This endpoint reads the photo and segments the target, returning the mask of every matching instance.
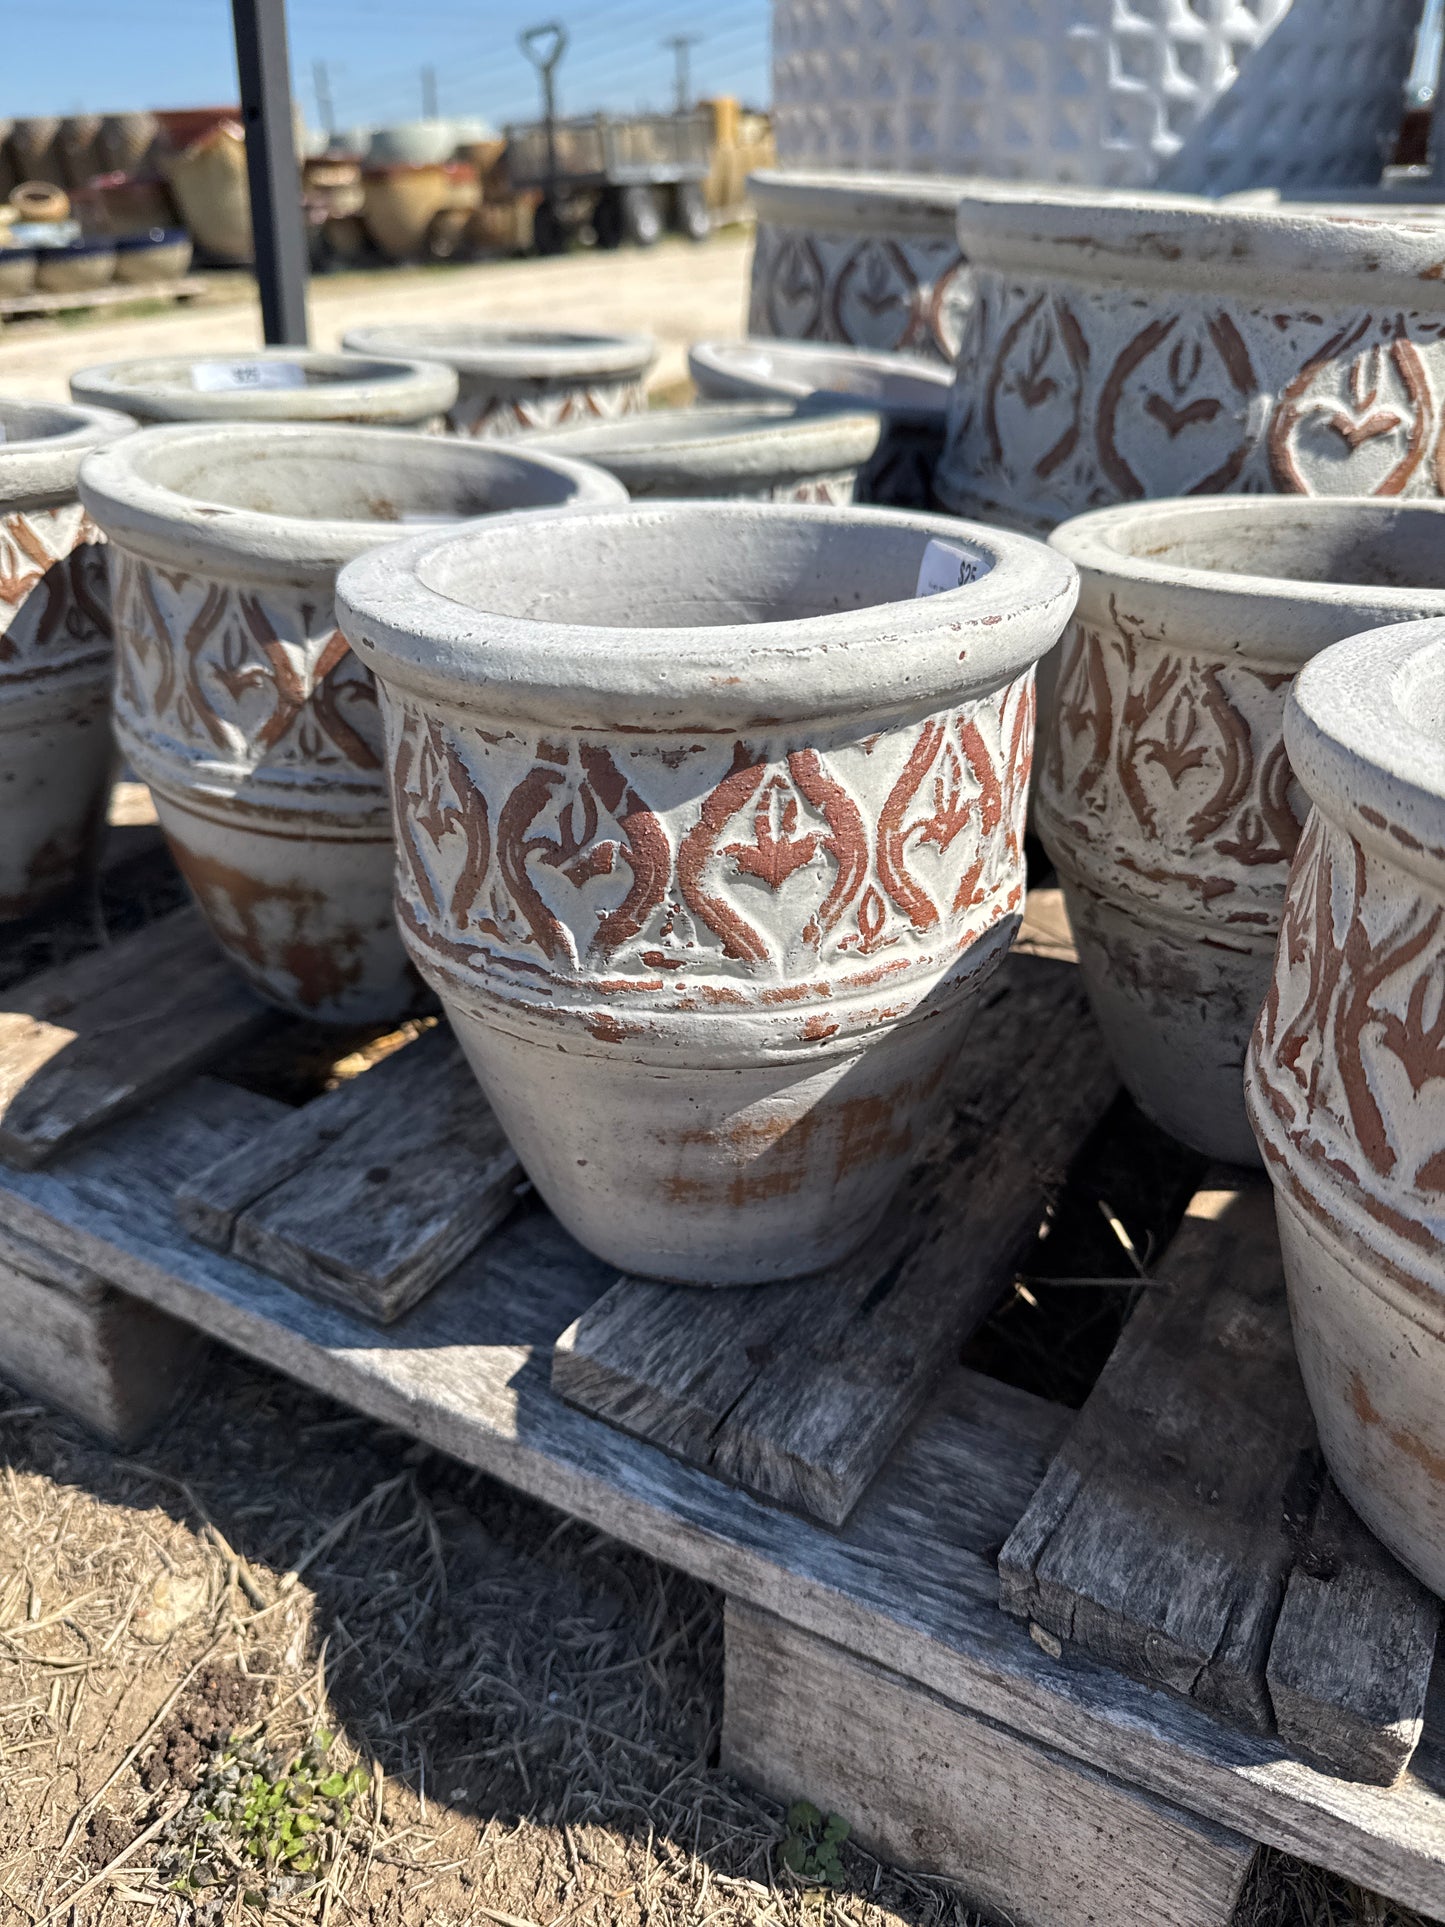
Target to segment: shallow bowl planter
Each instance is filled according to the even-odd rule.
[[[70,294],[90,291],[109,285],[116,277],[116,251],[114,241],[108,238],[103,240],[79,239],[60,246],[39,248],[36,253],[36,287],[43,292]]]
[[[0,399],[0,755],[5,834],[0,839],[0,919],[27,915],[73,885],[93,864],[103,829],[113,758],[109,721],[112,642],[102,537],[77,498],[77,476],[84,456],[132,433],[133,423],[109,411]]]
[[[1445,928],[1445,622],[1435,620],[1365,633],[1326,652],[1301,672],[1289,699],[1284,730],[1291,762],[1313,807],[1291,877],[1272,984],[1250,1047],[1247,1090],[1250,1112],[1274,1185],[1298,1355],[1326,1457],[1341,1489],[1378,1536],[1436,1592],[1445,1592],[1445,1063],[1441,1045]]]
[[[956,211],[966,180],[921,176],[788,173],[764,169],[749,176],[748,191],[758,217],[751,276],[748,328],[751,336],[833,342],[870,350],[916,354],[953,366],[973,289],[956,237]]]
[[[709,403],[684,409],[651,411],[645,415],[528,438],[526,447],[541,447],[604,467],[622,483],[631,497],[709,498],[815,502],[843,506],[852,502],[859,471],[873,457],[884,430],[877,412],[803,404]]]
[[[1038,544],[929,516],[809,506],[663,502],[499,521],[352,564],[337,587],[344,631],[380,680],[398,832],[398,912],[413,958],[443,1000],[487,1094],[539,1191],[582,1243],[621,1268],[698,1284],[742,1284],[808,1271],[847,1254],[877,1221],[916,1148],[979,987],[1007,949],[1023,903],[1022,823],[1032,723],[1032,663],[1055,639],[1075,599],[1073,567]],[[931,538],[950,544],[965,586],[915,600],[920,564]]]
[[[959,203],[958,234],[975,274],[977,296],[960,350],[946,452],[936,484],[948,507],[1042,530],[1074,513],[1120,501],[1192,494],[1440,495],[1445,463],[1441,434],[1445,379],[1445,300],[1439,221],[1372,209],[1224,204],[1156,195],[1126,196],[979,183]]]
[[[1174,1135],[1210,1156],[1251,1163],[1259,1157],[1244,1111],[1243,1068],[1250,1031],[1268,987],[1288,874],[1306,804],[1291,774],[1283,737],[1285,701],[1294,675],[1322,649],[1375,624],[1445,612],[1445,503],[1275,498],[1149,502],[1101,511],[1064,523],[1051,541],[1081,572],[1079,608],[1062,650],[1051,723],[1040,748],[1034,825],[1060,872],[1091,1002],[1122,1079],[1140,1106]]]
[[[149,784],[170,846],[218,942],[260,993],[281,1007],[330,1021],[373,1021],[399,1014],[414,996],[391,911],[392,841],[373,684],[337,630],[332,589],[340,565],[414,522],[435,523],[521,507],[619,499],[613,478],[558,458],[463,446],[439,436],[378,434],[357,426],[180,424],[146,431],[85,464],[82,497],[108,537],[117,642],[116,733],[137,774]]]
[[[646,407],[645,378],[657,355],[656,343],[649,336],[570,333],[474,324],[394,323],[349,330],[343,337],[343,345],[362,354],[418,356],[447,364],[459,379],[459,393],[447,416],[457,434],[489,438],[642,412]]]
[[[144,424],[206,421],[348,423],[404,428],[432,427],[445,413],[456,397],[456,376],[443,363],[288,348],[243,351],[211,356],[157,357],[117,362],[81,369],[70,377],[71,393],[77,401],[123,410]]]

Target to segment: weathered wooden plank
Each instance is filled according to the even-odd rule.
[[[1014,1507],[1044,1470],[1062,1421],[1052,1408],[964,1371],[952,1371],[839,1533],[784,1513],[557,1400],[548,1389],[550,1339],[611,1283],[608,1270],[582,1252],[541,1208],[523,1208],[398,1325],[379,1330],[194,1241],[176,1223],[165,1182],[152,1175],[167,1145],[202,1140],[196,1166],[219,1155],[218,1135],[247,1094],[202,1077],[140,1118],[73,1150],[56,1171],[0,1171],[0,1221],[257,1359],[748,1601],[936,1691],[956,1704],[1198,1814],[1339,1873],[1431,1916],[1445,1916],[1445,1723],[1437,1714],[1401,1783],[1390,1791],[1337,1779],[1283,1755],[1278,1741],[1228,1727],[1173,1694],[1149,1689],[1083,1656],[1055,1660],[997,1608],[996,1546],[1009,1521],[973,1497],[1007,1464],[997,1484]]]
[[[1268,1658],[1267,1682],[1281,1737],[1300,1755],[1327,1771],[1384,1786],[1394,1785],[1407,1766],[1421,1737],[1441,1617],[1441,1602],[1392,1558],[1351,1510],[1330,1479],[1325,1480],[1308,1533],[1289,1581]]]
[[[1016,1256],[1036,1231],[1049,1196],[1118,1087],[1088,1013],[1076,969],[1022,955],[1006,961],[972,1024],[946,1091],[946,1113],[876,1235],[849,1261],[808,1279],[746,1291],[696,1292],[625,1277],[558,1340],[553,1362],[552,1388],[578,1406],[772,1500],[841,1524],[961,1343],[1006,1288]]]
[[[450,1031],[443,1025],[262,1132],[254,1142],[197,1175],[175,1199],[180,1218],[201,1240],[258,1266],[308,1293],[386,1323],[411,1307],[511,1210],[524,1174]]]
[[[726,1609],[725,1706],[720,1765],[784,1803],[801,1798],[846,1820],[860,1844],[907,1869],[953,1880],[973,1904],[1023,1927],[1227,1927],[1256,1850],[1252,1842],[968,1712],[896,1674],[754,1607],[729,1599]]]
[[[33,1168],[82,1135],[125,1113],[276,1019],[225,963],[193,908],[166,916],[115,943],[31,978],[7,995],[0,1017],[0,1156],[23,1168]]]

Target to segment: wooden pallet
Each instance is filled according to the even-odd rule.
[[[206,298],[213,293],[216,285],[211,276],[188,274],[175,279],[138,283],[114,283],[95,289],[56,293],[36,289],[26,293],[0,297],[0,319],[7,320],[160,300],[185,303]]]

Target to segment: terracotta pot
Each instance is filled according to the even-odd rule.
[[[1091,1002],[1121,1077],[1140,1106],[1175,1136],[1212,1157],[1257,1162],[1241,1088],[1246,1044],[1269,981],[1288,873],[1306,806],[1291,773],[1282,738],[1285,703],[1292,678],[1319,650],[1378,623],[1445,611],[1445,504],[1293,499],[1168,501],[1113,508],[1067,522],[1051,540],[1081,571],[1080,606],[1063,648],[1050,733],[1041,742],[1034,825],[1060,872]]]
[[[412,520],[439,521],[525,506],[616,499],[622,491],[608,476],[557,459],[462,446],[439,437],[338,426],[183,424],[146,431],[85,465],[81,485],[86,504],[108,536],[118,651],[116,728],[132,767],[149,784],[170,846],[218,942],[261,995],[286,1009],[328,1021],[373,1021],[398,1015],[415,995],[391,913],[392,842],[373,685],[337,630],[332,594],[337,568]]]
[[[65,180],[58,144],[61,122],[58,116],[16,118],[11,125],[9,140],[18,176],[22,182],[47,183],[57,188],[64,188]]]
[[[166,183],[158,177],[138,177],[118,172],[99,176],[91,185],[86,198],[96,211],[95,224],[103,231],[120,236],[147,233],[154,228],[184,232],[175,199]]]
[[[476,324],[396,323],[352,329],[343,336],[343,345],[360,353],[417,355],[447,363],[459,377],[459,395],[447,418],[454,433],[480,437],[507,436],[535,428],[559,428],[571,422],[639,413],[646,407],[645,377],[656,357],[656,343],[648,336],[569,333]]]
[[[1297,1349],[1326,1458],[1342,1491],[1380,1538],[1432,1589],[1445,1593],[1445,1066],[1441,1053],[1441,989],[1445,974],[1445,623],[1436,620],[1362,634],[1327,651],[1303,670],[1289,699],[1285,725],[1287,752],[1313,807],[1293,870],[1272,983],[1250,1049],[1246,1088],[1251,1118],[1273,1179]]]
[[[103,116],[97,139],[97,149],[101,172],[136,174],[151,156],[159,130],[159,121],[149,111]]]
[[[835,342],[871,350],[917,354],[953,366],[972,296],[972,283],[959,249],[955,228],[957,202],[968,183],[961,180],[873,175],[790,174],[764,170],[748,177],[748,193],[758,216],[747,326],[752,336]]]
[[[437,215],[449,210],[470,210],[480,203],[480,184],[476,169],[465,163],[439,163],[427,165],[396,164],[367,170],[363,178],[363,218],[373,242],[384,256],[395,261],[420,259],[427,253],[428,232]]]
[[[160,166],[181,211],[183,221],[199,249],[215,261],[232,266],[249,264],[253,251],[250,202],[243,129],[239,121],[223,119],[179,150],[160,155]]]
[[[333,422],[404,428],[434,425],[456,397],[456,377],[438,362],[404,361],[295,348],[238,351],[222,356],[151,357],[85,368],[71,375],[71,392],[76,400],[121,409],[143,423],[220,420]],[[257,366],[301,371],[304,379],[295,386],[215,386],[233,368],[239,381]]]
[[[77,114],[66,118],[61,122],[57,138],[57,149],[65,186],[72,191],[84,189],[95,175],[107,171],[101,164],[99,142],[102,120],[98,114]]]
[[[85,454],[130,434],[134,424],[108,411],[0,399],[0,768],[5,804],[5,835],[0,840],[0,919],[27,915],[73,885],[93,864],[103,829],[113,758],[109,721],[112,644],[101,536],[77,497],[77,473]]]
[[[1177,197],[1092,194],[978,183],[960,202],[958,231],[979,291],[959,356],[947,448],[935,485],[949,507],[1037,530],[1094,506],[1132,499],[1219,493],[1439,495],[1444,464],[1438,396],[1445,384],[1445,302],[1439,222],[1362,210],[1222,205]]]
[[[815,502],[842,506],[851,503],[858,474],[877,448],[883,425],[878,413],[802,404],[718,403],[648,414],[526,438],[525,444],[588,461],[615,475],[631,497],[701,498]]]
[[[856,497],[861,501],[908,507],[930,507],[934,502],[933,476],[942,451],[951,384],[945,369],[920,357],[827,345],[749,340],[698,342],[688,352],[689,371],[699,394],[708,399],[799,400],[815,396],[844,396],[867,404],[885,419],[884,439],[860,479]]]
[[[623,1269],[700,1284],[742,1284],[810,1270],[846,1255],[878,1220],[915,1150],[979,988],[1010,943],[1023,900],[1022,814],[1031,736],[1031,664],[1056,638],[1076,594],[1072,567],[1038,545],[939,518],[821,507],[662,502],[508,520],[362,558],[337,585],[343,629],[380,682],[399,846],[398,912],[412,957],[440,995],[487,1094],[540,1193],[583,1244]],[[946,541],[978,579],[936,597],[914,598],[929,538]]]
[[[189,268],[193,245],[185,230],[155,228],[143,233],[117,237],[115,244],[115,279],[119,282],[141,284],[181,278]]]
[[[78,240],[62,246],[37,249],[36,285],[42,291],[54,293],[83,293],[109,285],[116,277],[116,248],[111,239],[99,240]]]
[[[71,210],[69,197],[60,186],[45,181],[26,179],[13,188],[8,197],[9,205],[16,209],[20,221],[46,223],[66,221]]]

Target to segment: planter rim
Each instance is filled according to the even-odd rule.
[[[0,444],[0,513],[75,499],[80,464],[88,454],[134,434],[136,425],[129,416],[107,408],[0,397],[0,428],[6,437]]]
[[[418,356],[442,362],[461,376],[581,381],[591,378],[639,379],[655,362],[659,348],[653,336],[634,333],[585,332],[478,323],[417,323],[397,321],[348,329],[342,337],[344,347],[360,354]]]
[[[177,356],[144,357],[95,365],[74,372],[69,385],[78,402],[121,409],[143,420],[207,422],[230,419],[290,422],[349,420],[359,414],[376,423],[411,424],[445,412],[456,400],[456,372],[436,361],[280,347]],[[298,389],[207,392],[194,388],[191,372],[199,362],[294,362],[322,379]]]
[[[1071,563],[1038,543],[946,517],[889,510],[727,501],[650,503],[496,518],[459,532],[423,536],[351,563],[337,582],[337,611],[348,640],[384,679],[444,703],[568,725],[665,733],[677,727],[726,732],[919,712],[993,690],[1023,672],[1051,646],[1073,606],[1078,581]],[[494,604],[543,599],[506,576],[521,552],[534,579],[578,582],[591,553],[594,578],[636,582],[663,555],[674,594],[699,577],[716,583],[723,568],[765,569],[770,545],[786,532],[798,538],[820,573],[867,552],[912,577],[931,537],[965,549],[985,571],[977,580],[939,595],[888,600],[783,619],[649,627],[520,616]]]
[[[814,231],[930,234],[951,242],[959,199],[971,184],[969,177],[764,169],[749,174],[746,182],[759,223],[801,227]]]
[[[595,462],[626,484],[697,486],[711,480],[722,482],[824,474],[864,464],[876,449],[884,425],[878,412],[776,403],[716,402],[675,410],[665,410],[526,437],[521,445]]]
[[[1222,496],[1162,498],[1091,511],[1060,524],[1048,538],[1050,545],[1071,560],[1082,574],[1081,601],[1123,585],[1130,617],[1158,630],[1175,649],[1193,647],[1297,668],[1322,648],[1379,625],[1437,615],[1445,619],[1445,502],[1427,498],[1409,502],[1372,497]],[[1272,572],[1267,565],[1294,531],[1307,538],[1402,534],[1409,529],[1432,544],[1442,559],[1436,587],[1338,580],[1316,573],[1291,576]],[[1176,557],[1203,541],[1242,545],[1241,567],[1218,567]],[[1244,567],[1253,558],[1267,566]]]
[[[80,498],[104,530],[160,566],[205,566],[239,574],[330,575],[355,556],[397,538],[406,510],[400,484],[407,480],[469,484],[476,493],[531,482],[540,503],[616,503],[626,500],[623,485],[600,469],[539,450],[534,454],[511,443],[488,443],[400,430],[380,436],[372,428],[351,424],[221,423],[169,424],[142,429],[85,461],[80,476]],[[265,473],[265,463],[290,451],[376,469],[379,485],[402,497],[390,518],[314,517],[240,506],[214,495],[172,485],[163,475],[183,461],[206,457],[223,474],[228,458],[249,457]],[[458,518],[439,511],[426,525],[434,530]],[[464,519],[497,512],[476,507]],[[428,503],[416,511],[418,518],[431,514]]]
[[[1150,289],[1244,292],[1269,301],[1322,302],[1333,310],[1359,300],[1374,309],[1394,301],[1420,312],[1445,311],[1445,234],[1439,219],[1412,218],[1402,208],[1350,208],[1328,201],[1266,205],[1217,201],[1200,196],[978,180],[968,183],[958,205],[957,233],[961,249],[977,269],[1039,273],[1066,280]]]
[[[1445,886],[1445,618],[1432,618],[1370,630],[1346,639],[1305,666],[1291,688],[1285,712],[1285,745],[1296,775],[1322,813],[1396,869],[1405,869],[1439,895]]]
[[[689,370],[698,386],[720,398],[723,388],[737,399],[803,400],[815,395],[828,395],[866,404],[893,420],[922,420],[941,427],[947,415],[953,382],[952,370],[939,363],[906,354],[856,348],[845,344],[746,337],[693,343],[688,352]],[[821,364],[823,381],[816,371]]]

